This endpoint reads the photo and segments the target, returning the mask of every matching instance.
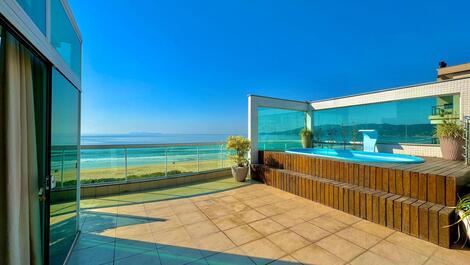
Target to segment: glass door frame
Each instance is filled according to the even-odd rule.
[[[49,247],[50,231],[49,233],[50,222],[49,218],[50,214],[50,204],[51,170],[50,166],[51,162],[51,122],[52,76],[52,70],[53,64],[35,48],[33,44],[18,31],[4,16],[0,14],[0,24],[3,28],[3,29],[14,37],[35,56],[44,63],[46,67],[45,108],[45,120],[46,132],[44,141],[45,143],[45,149],[43,152],[45,156],[44,161],[44,172],[40,172],[40,178],[44,177],[42,187],[44,191],[44,199],[41,200],[38,193],[38,200],[42,203],[41,207],[43,211],[41,218],[42,252],[43,250],[43,264],[49,264]]]

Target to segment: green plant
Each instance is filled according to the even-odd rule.
[[[311,130],[307,128],[303,128],[300,132],[300,136],[303,137],[308,138],[312,138],[313,134],[313,132]]]
[[[437,125],[436,130],[436,136],[440,138],[441,137],[446,137],[458,139],[462,139],[464,134],[464,130],[457,122],[453,121],[444,120],[444,122],[440,124]]]
[[[457,225],[466,219],[470,217],[470,194],[468,194],[459,199],[459,200],[454,208],[455,208],[455,213],[458,214],[459,219],[454,223],[450,225],[443,227],[445,228]],[[462,247],[463,248],[467,242],[468,238],[467,238]],[[459,237],[456,242],[461,239],[460,238],[460,230],[459,233]]]
[[[248,151],[250,150],[250,146],[251,144],[250,140],[244,137],[240,136],[230,136],[227,138],[227,142],[226,146],[227,150],[234,150],[235,154],[234,155],[230,155],[229,158],[237,164],[237,166],[242,167],[248,164],[248,160],[246,159]]]

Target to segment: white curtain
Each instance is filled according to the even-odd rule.
[[[4,235],[0,240],[5,241],[0,246],[4,248],[0,252],[5,255],[5,262],[0,256],[0,264],[16,264],[20,265],[29,264],[42,264],[40,204],[38,197],[38,175],[39,177],[37,154],[33,82],[32,55],[12,36],[8,34],[2,44],[5,45],[5,55],[4,80],[0,80],[3,99],[0,106],[2,115],[0,127],[3,131],[0,152],[3,152],[2,156],[0,177],[5,178],[1,183],[6,184],[0,188],[1,198],[5,200],[0,209],[0,218],[4,218]]]

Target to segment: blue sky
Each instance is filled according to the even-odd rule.
[[[298,0],[242,1],[181,1],[129,0],[95,1],[69,0],[83,36],[82,133],[88,134],[143,132],[182,133],[247,133],[247,94],[255,94],[301,100],[315,100],[435,80],[437,62],[445,59],[450,65],[470,62],[469,1],[456,1],[446,6],[447,1],[340,1],[302,1]]]

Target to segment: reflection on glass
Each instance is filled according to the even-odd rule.
[[[65,259],[77,232],[77,190],[78,168],[79,128],[79,93],[58,71],[54,69],[52,75],[52,101],[51,134],[51,174],[55,182],[55,187],[52,187],[51,194],[50,219],[50,258],[51,264],[62,264]]]
[[[283,150],[302,147],[299,134],[301,130],[305,125],[305,112],[291,110],[268,108],[258,108],[258,150]]]
[[[79,77],[81,74],[81,44],[77,34],[74,29],[60,0],[51,0],[51,40],[52,44],[64,60]]]
[[[41,30],[43,34],[46,34],[46,0],[17,0],[18,3],[28,15],[34,22],[39,29]]]
[[[362,141],[362,135],[357,131],[361,129],[374,129],[378,131],[379,135],[378,143],[413,143],[428,144],[437,143],[434,137],[435,125],[442,122],[446,119],[452,119],[457,120],[459,115],[459,96],[455,95],[450,96],[430,97],[424,98],[403,100],[388,102],[353,106],[314,111],[313,117],[314,131],[314,140],[325,147],[331,147],[348,146]]]

